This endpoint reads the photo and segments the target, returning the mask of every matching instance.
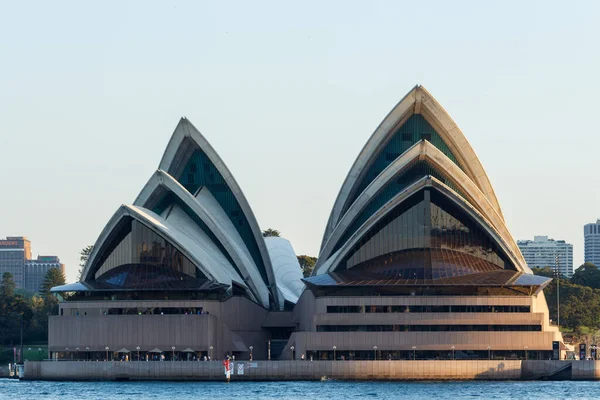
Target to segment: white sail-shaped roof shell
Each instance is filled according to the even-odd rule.
[[[495,230],[503,242],[507,244],[509,252],[514,259],[519,270],[529,270],[516,243],[510,234],[502,218],[488,199],[466,174],[444,154],[429,142],[423,140],[417,143],[395,160],[378,175],[357,198],[342,217],[323,246],[320,256],[321,262],[327,259],[330,255],[332,250],[337,243],[357,216],[385,186],[389,182],[408,169],[417,161],[424,160],[448,177],[467,196],[466,200],[481,213]]]
[[[287,239],[279,237],[266,237],[265,240],[274,270],[278,293],[282,296],[282,300],[295,304],[298,300],[304,288],[304,285],[301,280],[303,276],[301,268],[294,250],[291,244]]]
[[[506,226],[498,201],[484,169],[464,135],[437,101],[422,86],[416,86],[395,106],[378,127],[362,149],[343,183],[330,215],[323,238],[319,257],[313,275],[334,271],[341,259],[376,222],[413,193],[425,187],[434,187],[471,215],[504,251],[513,267],[520,272],[530,273],[522,255]],[[385,163],[374,170],[379,174],[367,173],[383,153],[386,147],[410,118],[416,115],[420,115],[439,137],[446,149],[446,154],[424,138]],[[452,188],[432,176],[425,176],[397,193],[384,204],[368,214],[364,211],[389,184],[411,168],[415,163],[422,160],[452,183]],[[357,221],[362,212],[362,218]]]
[[[157,170],[140,193],[134,203],[137,206],[149,208],[168,192],[175,196],[193,212],[206,226],[231,257],[237,269],[242,275],[243,280],[263,306],[269,307],[269,291],[265,283],[262,279],[244,243],[228,217],[217,202],[206,188],[202,188],[195,197],[191,194],[178,182],[163,170]],[[193,221],[188,221],[184,226],[190,226],[186,229],[195,229],[203,241],[213,242]],[[171,218],[172,212],[170,212],[168,218]]]
[[[164,237],[194,263],[209,280],[231,286],[233,282],[245,289],[249,297],[264,307],[282,309],[284,301],[294,301],[301,276],[297,277],[296,286],[289,284],[285,265],[292,260],[286,257],[282,268],[284,287],[277,289],[277,280],[264,239],[251,209],[239,186],[224,163],[212,147],[194,126],[187,119],[182,118],[176,128],[163,155],[159,168],[146,184],[132,205],[122,205],[105,227],[97,241],[82,274],[82,282],[93,279],[99,253],[106,250],[108,240],[123,218],[134,218]],[[189,169],[193,164],[198,181],[190,186]],[[203,160],[201,165],[196,161],[199,157]]]
[[[245,283],[223,256],[208,243],[181,213],[176,211],[171,221],[144,208],[131,205],[122,205],[113,216],[99,237],[82,274],[82,281],[93,279],[94,274],[99,266],[96,262],[96,258],[111,234],[118,226],[120,221],[124,218],[132,218],[140,222],[163,237],[183,254],[210,280],[231,286],[233,282],[245,288]]]
[[[341,188],[329,218],[324,235],[322,245],[326,242],[347,208],[350,195],[367,168],[398,128],[408,120],[412,115],[419,114],[434,128],[451,150],[465,170],[465,174],[477,185],[501,218],[503,218],[500,206],[486,173],[471,146],[458,127],[442,107],[423,87],[418,85],[413,88],[390,112],[381,123],[369,139],[359,154],[349,172]]]
[[[508,257],[511,262],[519,272],[531,273],[531,270],[525,265],[521,264],[511,251],[509,245],[492,226],[488,219],[467,201],[453,190],[437,179],[429,176],[425,176],[396,195],[375,213],[356,231],[352,235],[338,250],[320,263],[316,265],[313,275],[317,275],[334,271],[338,267],[339,263],[348,253],[367,233],[376,224],[392,210],[401,203],[417,192],[425,188],[434,188],[445,196],[464,211],[495,241]]]
[[[279,307],[278,300],[274,293],[275,281],[273,270],[265,243],[261,231],[254,215],[241,189],[225,164],[210,144],[196,128],[186,119],[182,117],[170,140],[158,168],[173,176],[177,171],[181,171],[184,165],[195,150],[199,149],[207,156],[223,178],[241,209],[244,217],[252,232],[252,239],[245,239],[254,241],[260,254],[258,257],[259,261],[263,266],[267,281],[265,285],[271,289],[272,298],[276,307]],[[252,243],[246,243],[246,247],[251,247]],[[255,265],[258,259],[254,257]]]

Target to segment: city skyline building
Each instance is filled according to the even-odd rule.
[[[559,273],[566,278],[571,278],[574,272],[573,259],[573,245],[563,240],[557,240],[551,239],[547,236],[538,235],[540,236],[534,236],[534,240],[518,240],[517,244],[529,268],[539,268],[550,267],[554,269],[558,268]]]
[[[0,240],[0,277],[6,272],[11,273],[17,289],[24,289],[25,283],[25,263],[32,258],[31,251],[31,243],[26,237],[20,236],[7,236],[6,239]]]
[[[65,275],[65,265],[61,263],[58,256],[42,256],[38,255],[36,259],[27,260],[25,263],[24,281],[24,289],[30,292],[39,293],[46,275],[50,269],[55,268],[59,269]]]
[[[0,240],[0,278],[6,271],[12,274],[16,289],[20,289],[35,293],[39,292],[41,286],[45,276],[49,269],[54,268],[59,268],[64,275],[65,267],[57,256],[37,256],[37,260],[32,258],[31,243],[27,237],[21,236],[7,236],[6,239]]]
[[[584,262],[588,262],[600,267],[600,218],[595,223],[591,223],[584,225]]]

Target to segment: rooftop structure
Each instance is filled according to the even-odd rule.
[[[18,236],[10,236],[5,239],[0,241],[0,278],[6,272],[11,273],[17,289],[24,289],[25,283],[25,265],[26,261],[31,259],[31,243],[26,237]]]
[[[595,264],[596,266],[600,266],[600,218],[594,223],[589,223],[584,226],[584,261]]]
[[[45,277],[49,270],[53,268],[57,268],[65,275],[65,265],[61,263],[59,257],[55,256],[38,256],[36,259],[27,260],[25,264],[25,283],[24,288],[30,292],[40,292]]]
[[[39,291],[45,276],[49,269],[54,268],[59,268],[64,274],[64,264],[62,264],[57,256],[38,256],[37,259],[32,259],[31,244],[30,240],[26,237],[20,236],[10,236],[0,241],[0,277],[6,272],[11,273],[15,282],[15,288],[25,290],[34,293]]]
[[[517,244],[527,263],[530,268],[539,268],[550,267],[557,270],[563,276],[567,278],[571,277],[574,271],[573,266],[573,245],[565,242],[564,240],[559,240],[549,239],[548,236],[534,236],[534,240],[519,240]]]

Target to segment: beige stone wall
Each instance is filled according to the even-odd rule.
[[[260,361],[252,362],[244,361],[244,375],[238,375],[237,361],[234,365],[233,380],[318,380],[324,376],[329,379],[348,380],[490,380],[532,380],[550,377],[558,371],[563,371],[562,379],[585,380],[600,380],[600,361],[540,361],[536,360],[522,361],[515,360],[505,361],[486,360],[426,361],[385,361]],[[86,362],[54,361],[25,361],[25,379],[32,380],[110,380],[121,379],[144,380],[224,380],[223,366],[220,361],[208,362],[189,361],[173,362],[112,362],[92,361]]]
[[[522,350],[526,345],[530,351],[537,350],[551,350],[553,334],[549,332],[317,332],[297,332],[292,334],[283,356],[287,359],[292,357],[288,348],[294,344],[297,356],[304,353],[317,350],[331,351],[333,346],[336,346],[338,351],[349,350],[371,350],[375,344],[380,351],[393,350],[411,350],[413,345],[417,347],[417,351],[426,350],[437,350],[450,351],[451,346],[455,346],[456,351],[465,350],[487,350],[488,345],[493,350]]]
[[[139,345],[142,352],[157,348],[168,352],[174,345],[178,351],[189,347],[197,351],[207,351],[213,345],[213,356],[221,359],[226,352],[239,351],[234,341],[240,342],[247,347],[254,346],[253,356],[258,359],[266,359],[266,343],[268,339],[268,332],[262,329],[262,324],[266,319],[269,311],[243,297],[234,297],[224,302],[213,301],[77,301],[60,303],[60,307],[63,311],[63,315],[49,317],[49,352],[64,352],[67,347],[72,351],[78,347],[82,352],[87,347],[92,351],[103,351],[107,345],[113,351],[124,347],[132,351]],[[202,308],[208,314],[196,315],[103,315],[108,308],[137,308],[171,307],[190,308]],[[282,313],[283,317],[291,320],[291,313]]]
[[[89,346],[90,351],[104,351],[106,346],[115,351],[124,347],[130,350],[140,346],[142,351],[148,351],[157,347],[164,351],[170,350],[172,346],[182,350],[188,347],[201,351],[207,351],[210,345],[222,347],[221,338],[217,317],[212,315],[108,315],[106,316],[90,316],[86,317],[56,316],[50,317],[49,326],[49,351],[63,351],[68,347],[72,351],[77,347],[82,350]]]
[[[331,351],[334,344],[339,351],[348,350],[371,350],[375,344],[379,350],[410,350],[414,345],[419,350],[449,350],[451,346],[455,346],[456,350],[487,350],[488,345],[493,350],[523,350],[526,346],[530,351],[539,350],[551,350],[553,340],[561,340],[560,332],[549,324],[548,311],[543,294],[537,296],[438,296],[340,297],[323,297],[315,298],[311,292],[307,290],[303,294],[294,311],[294,317],[299,327],[298,331],[293,333],[283,354],[283,358],[291,359],[290,346],[295,346],[297,356],[308,351],[319,350]],[[362,324],[451,325],[489,324],[500,325],[542,325],[542,332],[368,332],[316,332],[316,325],[364,325]],[[486,305],[498,305],[531,306],[531,312],[527,313],[338,313],[326,313],[329,305],[343,306],[358,305]]]
[[[521,378],[521,361],[485,361],[334,361],[270,361],[244,362],[244,375],[238,375],[237,365],[234,365],[234,373],[231,380],[318,380],[325,375],[328,379],[345,380],[444,380],[476,379],[489,380],[513,380]],[[94,362],[52,362],[25,362],[25,379],[32,380],[42,379],[49,380],[110,380],[126,378],[136,380],[224,380],[224,371],[221,362],[185,362]]]
[[[224,302],[213,300],[192,300],[184,301],[176,300],[130,301],[119,300],[115,301],[82,301],[62,302],[59,307],[62,311],[63,316],[75,316],[79,311],[79,317],[83,317],[104,316],[104,313],[110,308],[177,308],[202,308],[204,312],[217,316],[225,324],[232,330],[249,330],[256,329],[257,323],[262,324],[266,317],[269,311],[258,305],[243,297],[233,297]]]
[[[579,380],[600,379],[600,361],[585,360],[580,361],[576,361],[572,362],[572,380]]]
[[[304,290],[298,301],[295,306],[293,312],[293,320],[297,327],[297,331],[309,331],[314,330],[313,316],[315,312],[316,300],[313,294],[310,290]]]

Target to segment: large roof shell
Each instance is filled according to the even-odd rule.
[[[531,273],[505,223],[500,206],[487,175],[469,143],[458,127],[437,101],[420,85],[413,88],[388,114],[369,139],[353,164],[341,188],[330,215],[323,238],[319,257],[313,275],[334,272],[343,258],[377,222],[387,215],[394,208],[419,190],[429,187],[441,193],[471,217],[502,250],[516,271],[523,273]],[[445,183],[430,175],[420,175],[422,170],[410,170],[419,162],[424,163],[438,175],[443,175]],[[423,133],[409,133],[413,129],[429,129],[433,134]],[[397,189],[389,185],[395,180],[408,183],[397,184]],[[437,141],[435,145],[428,138],[434,134]],[[415,143],[410,147],[406,147],[405,143]],[[403,146],[395,145],[399,139]],[[414,173],[406,177],[407,172]]]
[[[267,249],[261,231],[251,208],[240,187],[223,161],[210,144],[189,120],[182,118],[176,128],[168,144],[158,168],[175,177],[182,171],[193,152],[199,149],[209,158],[212,164],[223,178],[225,182],[241,209],[245,219],[251,229],[252,239],[246,237],[245,241],[254,241],[254,243],[246,243],[246,247],[250,249],[256,246],[260,254],[253,257],[258,268],[266,274],[267,285],[270,289],[277,307],[279,306],[277,298],[274,293],[275,278]]]
[[[426,120],[439,134],[465,170],[465,174],[475,183],[486,197],[502,220],[503,217],[500,206],[486,173],[471,146],[459,128],[442,107],[424,87],[417,85],[396,105],[384,119],[369,139],[359,154],[349,172],[342,186],[335,202],[327,224],[322,243],[323,246],[350,205],[348,203],[353,190],[360,181],[368,167],[400,126],[404,124],[412,115],[422,115]]]

